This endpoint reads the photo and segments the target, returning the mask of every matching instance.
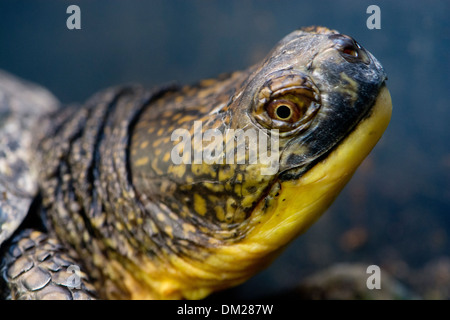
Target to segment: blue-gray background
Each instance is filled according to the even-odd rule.
[[[0,0],[0,68],[47,87],[64,103],[83,101],[96,91],[112,85],[135,82],[151,86],[176,80],[185,83],[246,67],[262,58],[279,39],[300,26],[323,25],[352,36],[376,56],[386,69],[394,107],[391,123],[382,139],[332,207],[305,235],[299,238],[265,271],[231,293],[239,297],[258,297],[272,294],[291,287],[308,274],[337,262],[359,262],[379,265],[415,289],[409,274],[423,270],[437,261],[448,263],[450,255],[450,82],[449,78],[450,66],[450,1],[444,1],[205,1],[120,1],[116,0],[100,1],[47,1]],[[66,28],[66,9],[71,3],[80,6],[82,30],[72,31]],[[366,7],[376,3],[381,9],[381,30],[368,30],[366,26]]]

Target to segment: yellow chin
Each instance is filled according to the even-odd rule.
[[[390,94],[387,88],[383,87],[380,92],[369,116],[359,123],[352,133],[341,142],[338,147],[327,156],[324,160],[313,167],[299,179],[295,181],[286,181],[281,183],[280,195],[277,200],[272,212],[266,214],[269,218],[253,231],[253,235],[247,239],[256,245],[260,242],[270,243],[273,247],[285,245],[303,232],[320,217],[323,212],[327,209],[350,179],[358,167],[371,151],[381,137],[387,127],[391,117],[392,107]]]
[[[390,120],[392,107],[390,94],[386,87],[383,87],[369,116],[362,121],[349,136],[322,161],[313,167],[298,180],[281,182],[279,196],[275,198],[268,209],[263,210],[264,201],[256,207],[253,228],[244,239],[236,243],[212,249],[207,258],[201,261],[169,255],[170,265],[155,266],[153,261],[144,262],[134,273],[134,277],[127,277],[131,282],[126,285],[134,298],[180,299],[178,298],[200,299],[214,291],[239,284],[267,266],[287,244],[308,228],[329,206],[349,180],[357,168],[380,139]],[[135,280],[136,274],[141,274],[141,282]],[[152,271],[144,274],[142,270]],[[147,285],[152,287],[149,293]],[[127,272],[119,272],[128,276]]]
[[[265,212],[254,227],[243,240],[238,243],[218,248],[204,261],[203,268],[215,274],[219,283],[233,285],[241,283],[268,265],[289,242],[308,229],[330,205],[354,173],[357,168],[370,152],[379,140],[387,127],[390,120],[392,109],[391,97],[387,88],[383,86],[369,116],[362,121],[348,137],[321,162],[313,167],[297,181],[282,181],[279,195]],[[264,212],[263,208],[256,207],[255,212]],[[206,291],[214,291],[213,287]],[[265,204],[262,200],[261,206]]]

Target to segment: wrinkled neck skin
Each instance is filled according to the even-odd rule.
[[[202,298],[215,291],[239,284],[264,268],[282,251],[285,246],[308,228],[329,206],[351,177],[356,169],[375,145],[388,125],[391,113],[391,102],[388,90],[384,86],[368,116],[326,157],[327,161],[319,161],[298,179],[283,181],[277,178],[263,198],[258,202],[249,218],[254,223],[238,241],[225,242],[211,235],[210,244],[217,243],[217,246],[207,246],[200,255],[194,250],[184,255],[167,254],[161,263],[162,269],[152,260],[146,260],[139,269],[142,275],[151,286],[153,292],[148,296],[149,291],[143,296],[153,298],[180,298],[197,299]],[[136,284],[131,280],[130,288],[134,288]],[[142,297],[136,294],[136,298]]]
[[[148,273],[141,267],[142,275],[158,298],[202,298],[212,292],[241,283],[268,265],[290,241],[306,230],[328,207],[381,136],[389,122],[391,106],[389,94],[384,85],[385,73],[374,57],[364,51],[365,62],[346,61],[336,48],[342,39],[322,35],[315,37],[299,36],[294,34],[282,41],[261,64],[241,73],[235,73],[225,80],[213,81],[164,97],[153,108],[165,108],[163,114],[149,108],[142,115],[133,133],[130,159],[133,175],[133,181],[141,201],[151,203],[164,209],[158,228],[168,236],[173,244],[163,256],[161,267],[155,266],[154,260],[147,259]],[[279,87],[293,85],[289,82],[301,83],[305,90],[318,93],[320,108],[302,128],[294,134],[279,134],[277,172],[261,175],[262,164],[237,164],[237,154],[234,164],[222,163],[174,164],[171,151],[181,141],[188,141],[193,153],[199,148],[194,133],[205,133],[209,129],[216,129],[223,134],[219,140],[224,146],[236,141],[236,151],[239,147],[238,140],[225,137],[225,129],[267,129],[254,120],[257,106],[262,97],[269,96]],[[171,139],[172,131],[181,128],[190,134],[182,138]],[[201,145],[206,149],[212,144],[209,140]],[[201,121],[202,127],[195,126],[195,121]],[[220,159],[226,159],[227,155],[222,153]],[[176,149],[184,156],[184,149]]]
[[[240,263],[240,257],[233,254],[217,255],[217,250],[241,242],[259,222],[254,209],[260,202],[269,201],[271,193],[277,193],[272,187],[279,171],[266,175],[261,175],[261,163],[249,164],[249,152],[237,152],[248,147],[250,140],[237,138],[231,130],[244,130],[253,127],[248,115],[241,111],[243,89],[247,84],[252,68],[244,72],[237,72],[217,80],[206,80],[193,87],[187,87],[180,91],[166,95],[143,112],[133,131],[129,156],[133,183],[138,198],[146,211],[147,219],[152,221],[152,239],[157,239],[157,259],[143,256],[141,261],[132,263],[128,266],[134,275],[139,274],[143,283],[151,287],[137,291],[150,292],[152,298],[201,298],[212,292],[245,281],[254,270],[233,270],[235,265]],[[221,144],[222,150],[214,153],[215,162],[197,161],[195,152],[201,148],[207,152],[212,149],[212,141]],[[177,157],[191,160],[176,164],[172,151],[183,142],[187,142],[187,147],[177,150]],[[245,258],[242,251],[242,259],[255,260],[250,265],[261,267],[261,258]],[[221,134],[212,140],[205,138],[208,132]],[[179,134],[175,139],[171,137],[177,129]]]
[[[334,32],[318,29],[317,33],[295,31],[281,41],[263,62],[245,71],[202,81],[194,86],[150,92],[139,87],[112,90],[95,96],[84,109],[64,117],[51,135],[68,137],[71,143],[67,145],[54,138],[42,142],[42,161],[47,169],[41,173],[43,202],[50,216],[50,228],[82,257],[90,257],[87,267],[92,276],[101,279],[105,297],[135,299],[200,299],[215,291],[237,285],[267,266],[289,242],[307,229],[328,207],[381,136],[390,120],[391,104],[389,94],[384,85],[385,73],[374,57],[361,51],[365,61],[343,55],[342,44],[350,41]],[[265,104],[286,89],[294,91],[307,102],[301,125],[288,132],[272,132],[264,110]],[[268,163],[251,163],[249,152],[239,153],[239,149],[251,149],[256,144],[260,147],[260,140],[240,139],[226,130],[254,130],[258,137],[277,137],[277,144],[271,141],[257,152],[279,156]],[[205,161],[204,155],[215,156],[215,161]],[[223,146],[222,150],[213,148],[219,144]]]

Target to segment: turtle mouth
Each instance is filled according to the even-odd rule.
[[[310,225],[314,223],[331,204],[352,176],[358,167],[371,151],[381,137],[387,127],[390,120],[392,109],[391,99],[388,89],[383,85],[373,106],[365,117],[333,148],[310,164],[300,174],[297,172],[300,168],[289,169],[275,180],[265,198],[254,208],[255,212],[264,212],[263,216],[256,225],[246,237],[245,241],[250,242],[254,245],[261,243],[272,250],[284,246],[308,229]],[[288,174],[292,176],[287,179]]]
[[[352,126],[329,148],[320,153],[309,161],[304,158],[300,161],[296,159],[289,160],[288,158],[287,163],[293,163],[297,162],[298,164],[279,172],[277,181],[297,180],[301,178],[303,174],[307,173],[308,171],[319,163],[326,160],[330,154],[334,152],[349,135],[356,131],[360,124],[366,120],[366,119],[371,117],[375,109],[379,103],[380,97],[383,101],[387,99],[389,100],[389,104],[391,105],[389,91],[386,85],[385,79],[381,84],[378,93],[377,98],[373,101],[372,105],[363,112],[353,126]],[[291,158],[299,158],[299,156],[294,156]],[[389,99],[384,97],[388,94]]]

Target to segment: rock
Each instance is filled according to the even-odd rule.
[[[418,296],[409,291],[405,286],[381,268],[380,289],[369,289],[367,285],[367,280],[373,274],[367,271],[368,265],[360,264],[355,264],[344,263],[334,265],[327,269],[318,272],[306,278],[294,289],[282,297],[291,299],[330,300],[381,300],[404,299],[418,299]]]

